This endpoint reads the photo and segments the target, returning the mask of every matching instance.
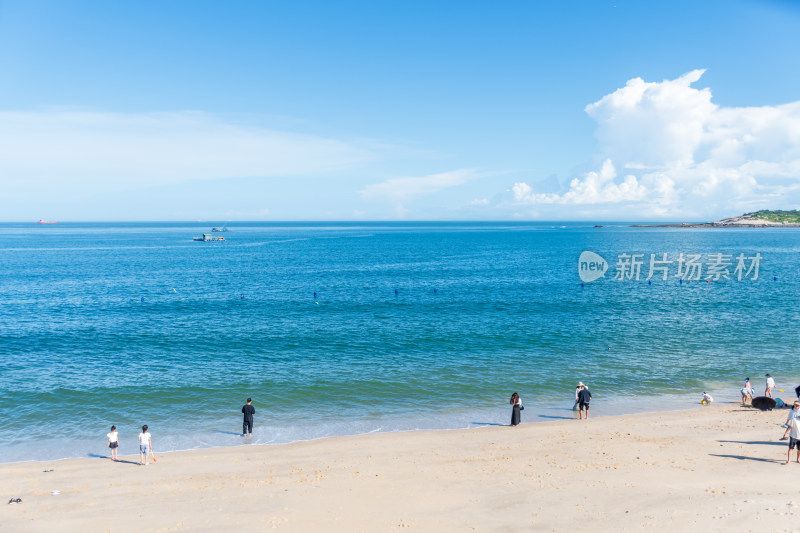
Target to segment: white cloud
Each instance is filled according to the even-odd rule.
[[[0,110],[0,170],[4,180],[70,183],[70,187],[115,186],[139,186],[231,177],[324,175],[364,162],[372,157],[368,149],[338,140],[239,124],[204,112],[181,112],[130,114],[83,111],[48,110],[24,112]]]
[[[652,215],[682,215],[699,217],[737,213],[742,210],[764,207],[796,207],[800,200],[800,101],[778,106],[726,108],[713,104],[711,90],[691,87],[702,77],[704,70],[694,70],[674,80],[646,82],[639,78],[631,80],[623,87],[586,107],[586,112],[597,121],[596,133],[603,162],[602,169],[572,180],[567,191],[560,194],[538,194],[526,183],[516,183],[511,191],[516,204],[573,204],[596,205],[599,212],[611,205],[625,204],[636,210],[627,213],[645,217]],[[625,169],[625,176],[617,176],[615,168]]]
[[[631,175],[626,176],[619,182],[615,181],[616,171],[610,159],[604,162],[600,171],[587,173],[583,179],[576,178],[571,181],[569,191],[563,194],[535,194],[530,186],[523,182],[514,184],[512,191],[515,202],[526,203],[563,204],[592,204],[625,202],[642,200],[647,195],[647,189],[640,184],[635,176]]]
[[[658,83],[646,82],[639,78],[631,79],[624,87],[586,107],[586,112],[599,123],[596,134],[604,156],[616,162],[647,167],[670,165],[692,165],[696,148],[703,140],[706,125],[717,108],[711,101],[711,91],[707,89],[698,90],[691,87],[703,74],[704,70],[695,70],[674,80],[667,80]]]

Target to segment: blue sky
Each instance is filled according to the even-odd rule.
[[[789,1],[659,2],[152,2],[0,1],[0,220],[435,220],[709,220],[760,208],[800,208],[800,25],[800,6]]]

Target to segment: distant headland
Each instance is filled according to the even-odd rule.
[[[734,227],[757,228],[786,227],[800,227],[800,210],[762,210],[744,214],[743,215],[722,219],[715,222],[699,223],[688,223],[653,225],[633,225],[630,227],[652,227],[687,228],[729,228]]]

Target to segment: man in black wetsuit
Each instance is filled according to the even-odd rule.
[[[243,437],[252,437],[253,421],[253,416],[255,412],[255,408],[251,405],[252,399],[248,397],[246,405],[243,406],[241,410],[244,416],[243,419]]]
[[[586,419],[590,418],[589,417],[589,403],[592,397],[592,396],[587,387],[582,386],[578,392],[579,414],[580,419],[582,420],[584,409],[586,413]]]

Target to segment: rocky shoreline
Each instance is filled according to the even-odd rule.
[[[747,215],[727,218],[715,222],[697,223],[661,224],[642,224],[632,225],[629,227],[664,228],[777,228],[800,227],[800,223],[790,222],[775,222],[763,219],[750,218]]]
[[[753,223],[731,224],[721,224],[718,222],[712,222],[710,223],[691,223],[669,224],[640,224],[628,226],[630,227],[651,228],[779,228],[800,227],[800,224],[796,223],[779,223],[759,224]]]

